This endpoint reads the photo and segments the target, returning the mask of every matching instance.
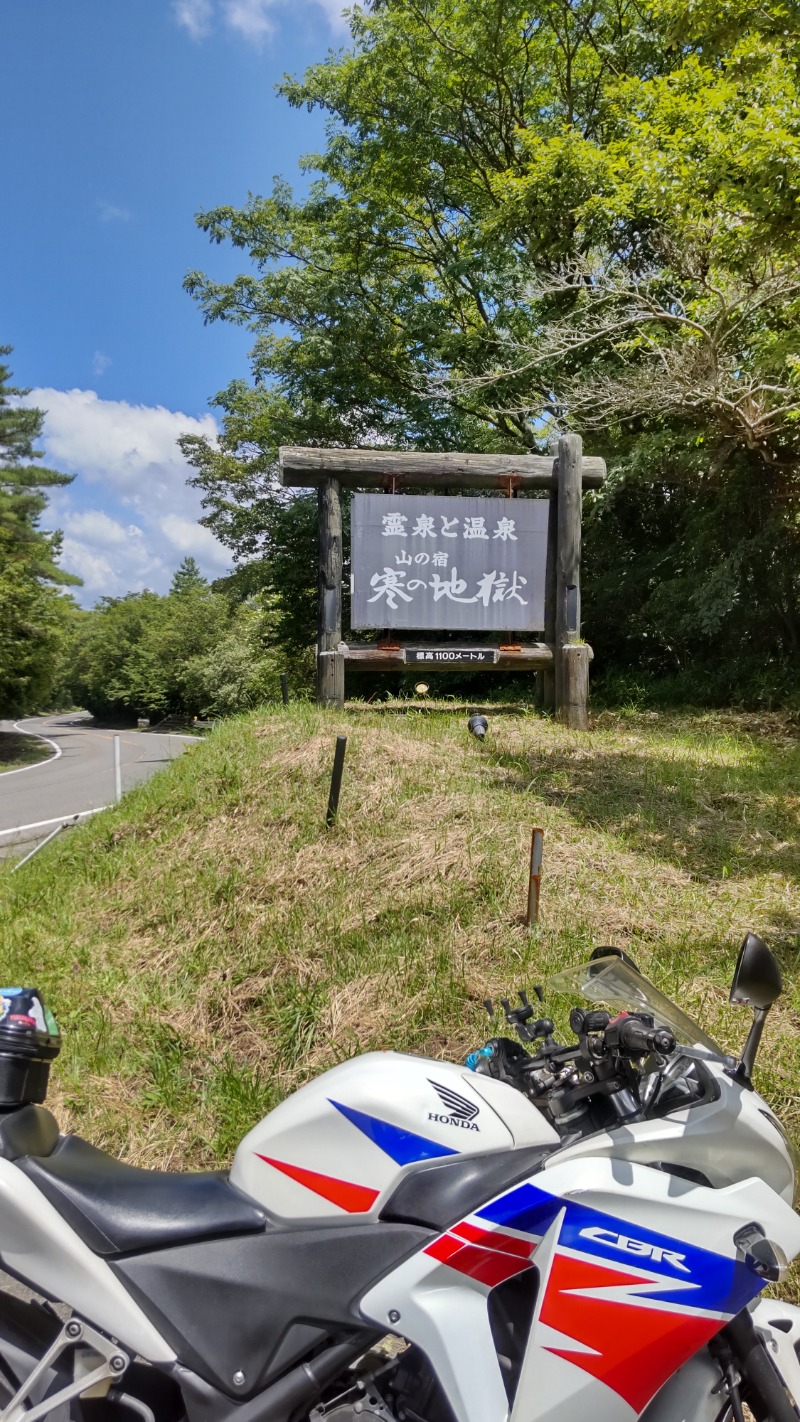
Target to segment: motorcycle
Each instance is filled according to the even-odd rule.
[[[369,1053],[334,1067],[281,1103],[239,1144],[229,1173],[168,1173],[128,1167],[75,1135],[63,1135],[42,1101],[61,1038],[35,989],[7,989],[0,999],[0,1263],[34,1298],[0,1292],[0,1422],[397,1422],[543,1422],[591,1416],[594,1422],[743,1422],[745,1405],[758,1422],[796,1422],[800,1397],[800,1308],[761,1295],[800,1250],[800,1221],[793,1208],[798,1164],[784,1129],[751,1084],[766,1014],[782,988],[777,962],[761,940],[748,933],[736,966],[730,1000],[753,1007],[753,1024],[739,1061],[728,1055],[618,949],[598,948],[586,965],[557,974],[546,990],[583,999],[570,1013],[571,1043],[558,1042],[554,1023],[521,993],[518,1007],[503,999],[504,1016],[517,1035],[495,1035],[460,1065],[390,1052]]]

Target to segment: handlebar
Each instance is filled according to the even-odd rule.
[[[652,1015],[641,1011],[621,1012],[613,1018],[603,1009],[572,1008],[569,1026],[579,1040],[572,1046],[559,1044],[552,1035],[553,1023],[547,1018],[530,1025],[525,1004],[525,1018],[520,1010],[509,1008],[506,1015],[526,1042],[545,1035],[533,1053],[506,1037],[495,1037],[467,1058],[467,1067],[516,1087],[547,1112],[561,1132],[580,1131],[606,1124],[609,1112],[625,1123],[645,1119],[646,1107],[639,1085],[653,1065],[643,1060],[652,1055],[658,1057],[656,1084],[662,1080],[664,1059],[676,1052],[676,1037],[667,1026],[657,1025]]]
[[[665,1027],[645,1027],[637,1017],[620,1016],[610,1022],[605,1031],[605,1041],[608,1048],[624,1056],[637,1057],[646,1055],[653,1052],[665,1057],[675,1051],[676,1041],[674,1034]]]

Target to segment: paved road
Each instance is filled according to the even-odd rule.
[[[46,737],[52,744],[52,758],[30,767],[0,774],[0,854],[44,837],[59,820],[80,812],[96,810],[113,803],[115,797],[114,736],[119,734],[123,792],[148,778],[194,742],[194,737],[124,730],[118,732],[94,724],[88,713],[69,713],[65,715],[25,719],[18,722],[0,721],[0,730],[22,729]]]

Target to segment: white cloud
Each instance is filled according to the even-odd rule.
[[[324,12],[333,31],[338,35],[343,35],[347,33],[349,28],[347,16],[345,12],[355,8],[355,0],[345,0],[345,4],[340,0],[316,0],[320,7]]]
[[[211,0],[173,0],[173,12],[179,25],[186,29],[194,40],[199,40],[203,38],[210,32],[212,16],[212,5]]]
[[[100,200],[98,204],[98,219],[102,222],[126,222],[130,220],[131,216],[131,212],[125,208],[108,201]]]
[[[291,14],[293,9],[288,0],[173,0],[172,8],[177,22],[196,40],[201,40],[211,33],[216,17],[228,29],[258,50],[275,34],[281,14]],[[339,34],[348,28],[343,11],[350,7],[354,0],[299,0],[302,5],[323,10],[332,29]]]
[[[83,579],[83,589],[73,591],[82,594],[81,600],[90,604],[98,597],[115,593],[117,589],[116,575],[108,558],[91,550],[89,546],[65,536],[64,540],[61,561],[64,566]]]
[[[238,33],[250,43],[258,47],[275,32],[275,22],[271,12],[273,7],[270,0],[223,0],[222,12],[225,23],[232,30]]]
[[[148,587],[165,592],[181,558],[193,554],[207,577],[217,577],[230,567],[230,556],[209,530],[197,523],[202,511],[199,494],[185,482],[191,472],[177,445],[178,436],[187,432],[214,438],[218,430],[212,416],[190,417],[178,411],[101,399],[95,391],[40,389],[32,390],[25,401],[46,412],[42,440],[47,464],[77,475],[74,485],[53,491],[48,505],[49,524],[64,529],[63,566],[85,578],[82,600],[91,603],[99,594],[116,596]]]
[[[161,527],[170,544],[184,556],[192,555],[198,559],[219,564],[221,569],[229,566],[230,558],[209,529],[192,520],[177,514],[168,514],[162,520]]]
[[[124,527],[105,513],[98,510],[89,510],[84,512],[68,513],[64,521],[64,532],[77,538],[86,538],[102,546],[111,546],[123,544],[127,541],[128,535]]]
[[[96,350],[93,359],[93,374],[98,377],[102,376],[110,366],[112,362],[111,358],[106,354],[100,350]]]

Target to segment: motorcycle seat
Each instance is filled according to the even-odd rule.
[[[0,1114],[0,1157],[13,1162],[26,1155],[48,1156],[53,1150],[59,1141],[59,1129],[56,1120],[48,1110],[40,1105],[27,1104]]]
[[[63,1136],[49,1156],[24,1156],[15,1162],[93,1252],[107,1258],[191,1242],[264,1231],[268,1217],[264,1210],[230,1183],[223,1173],[210,1172],[182,1174],[141,1169],[123,1163],[76,1136]]]

